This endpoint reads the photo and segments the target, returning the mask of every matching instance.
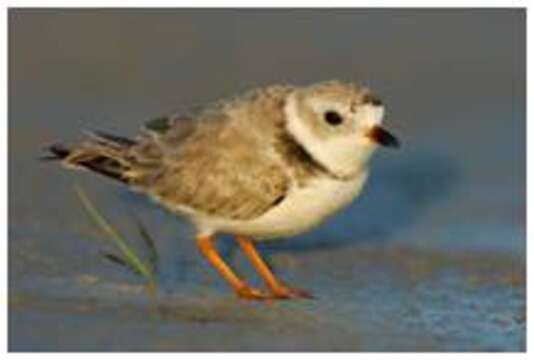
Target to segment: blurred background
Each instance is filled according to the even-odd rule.
[[[196,350],[213,351],[525,351],[526,186],[525,181],[525,11],[520,9],[411,9],[267,10],[263,9],[53,10],[9,9],[9,350],[140,351]],[[372,163],[372,173],[360,199],[314,232],[260,246],[281,278],[313,292],[318,299],[264,304],[239,302],[197,252],[189,225],[146,199],[93,174],[64,171],[56,164],[37,161],[46,144],[80,139],[82,129],[98,129],[134,137],[143,121],[261,86],[279,83],[301,85],[329,79],[362,82],[376,91],[386,103],[386,124],[404,143],[400,151],[379,150]],[[83,187],[107,218],[141,248],[132,220],[139,217],[154,238],[161,257],[156,315],[139,278],[98,255],[107,248],[102,234],[87,215],[73,191],[75,183]],[[220,247],[237,269],[258,284],[253,270],[223,237]]]

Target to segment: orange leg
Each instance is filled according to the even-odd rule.
[[[197,242],[200,250],[209,262],[227,282],[234,290],[239,297],[243,298],[260,300],[264,299],[273,298],[270,295],[258,289],[252,288],[244,281],[237,276],[221,257],[213,243],[214,238],[211,236],[197,236]]]
[[[287,287],[279,280],[276,277],[263,260],[257,250],[253,242],[248,238],[241,236],[236,236],[236,239],[242,250],[269,288],[275,298],[285,299],[292,298],[313,298],[307,291]]]

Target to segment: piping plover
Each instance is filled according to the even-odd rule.
[[[291,236],[311,229],[348,204],[358,196],[367,178],[369,158],[378,146],[399,147],[399,141],[381,126],[385,108],[378,97],[365,87],[334,81],[329,81],[303,87],[273,86],[251,91],[232,99],[215,103],[189,114],[177,114],[152,120],[145,124],[142,134],[134,140],[100,132],[89,133],[86,140],[72,147],[57,144],[50,147],[52,158],[61,159],[65,167],[90,170],[121,182],[133,189],[145,193],[170,210],[189,219],[197,231],[196,239],[201,252],[240,297],[251,299],[293,298],[310,297],[308,292],[288,287],[275,276],[259,255],[251,239],[260,240]],[[217,233],[234,234],[238,244],[266,283],[267,290],[254,288],[235,274],[218,253],[213,241]]]

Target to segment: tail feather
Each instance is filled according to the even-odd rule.
[[[100,142],[107,143],[112,145],[123,146],[129,147],[136,144],[136,141],[120,136],[97,130],[85,131],[90,137]]]
[[[102,132],[91,132],[88,140],[72,148],[68,148],[61,144],[53,144],[46,149],[51,153],[40,160],[61,160],[66,167],[83,168],[92,171],[121,182],[127,183],[129,179],[125,174],[130,168],[128,156],[128,149],[137,143],[135,141],[125,138]]]
[[[118,181],[126,183],[128,179],[125,175],[125,169],[120,163],[120,162],[112,158],[103,155],[101,156],[97,156],[76,162],[74,166],[80,166],[87,169]]]
[[[70,154],[70,150],[61,144],[53,144],[46,148],[50,153],[50,154],[41,157],[40,160],[44,161],[61,160],[65,158]]]

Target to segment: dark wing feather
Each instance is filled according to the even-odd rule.
[[[159,117],[152,119],[148,121],[144,124],[144,129],[150,132],[152,132],[158,134],[163,134],[168,131],[171,126],[171,119],[168,115],[163,117]]]

